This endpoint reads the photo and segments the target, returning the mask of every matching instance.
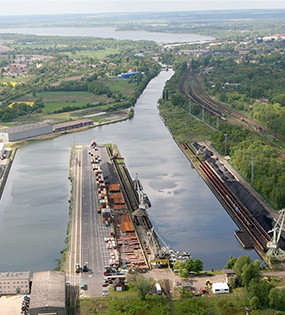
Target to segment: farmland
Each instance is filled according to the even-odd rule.
[[[10,49],[5,52],[0,64],[0,101],[2,105],[0,109],[0,123],[13,125],[25,122],[38,122],[50,118],[60,122],[65,121],[72,116],[83,117],[90,114],[93,120],[101,120],[95,114],[102,111],[108,112],[108,116],[118,115],[117,111],[133,106],[136,100],[147,84],[160,70],[160,66],[151,56],[159,47],[153,42],[118,41],[111,39],[101,39],[82,37],[74,38],[46,36],[2,34],[0,40]],[[134,70],[138,74],[127,79],[114,78],[120,74]],[[143,57],[135,54],[145,50]],[[14,103],[18,106],[8,106]],[[31,101],[36,105],[30,106]]]

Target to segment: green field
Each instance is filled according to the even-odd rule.
[[[113,93],[117,93],[119,92],[124,95],[125,94],[129,95],[134,90],[135,84],[136,83],[129,83],[129,80],[127,79],[113,78],[105,81],[106,86],[108,86]]]
[[[27,76],[20,76],[15,78],[11,77],[7,77],[7,76],[3,78],[0,78],[0,83],[9,82],[26,83],[26,82],[35,78],[35,76],[31,75]]]
[[[63,107],[70,106],[77,106],[82,107],[89,103],[107,102],[111,101],[109,100],[106,95],[95,95],[89,92],[73,91],[52,91],[48,92],[41,92],[36,94],[36,98],[29,94],[16,100],[19,101],[27,101],[25,102],[33,101],[38,98],[42,98],[43,102],[46,105],[43,109],[44,113],[50,113],[56,110],[62,109]]]
[[[91,58],[103,59],[107,56],[111,54],[116,54],[120,52],[120,50],[115,48],[106,48],[108,49],[100,50],[87,50],[79,51],[72,53],[68,53],[66,54],[70,57],[69,58]]]

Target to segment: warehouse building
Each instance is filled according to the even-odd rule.
[[[93,125],[93,121],[90,119],[84,119],[80,120],[72,121],[68,122],[54,125],[53,127],[53,131],[56,132],[60,132],[69,130],[83,127],[87,126],[91,126]]]
[[[31,293],[30,308],[30,315],[48,314],[59,315],[66,315],[66,308],[65,273],[58,271],[46,271],[44,272],[38,272],[33,274],[32,289]]]
[[[0,296],[3,295],[18,294],[20,293],[25,294],[29,294],[30,292],[30,272],[2,272],[4,273],[0,273]]]
[[[53,133],[53,126],[46,123],[38,123],[36,124],[28,124],[9,128],[1,129],[0,132],[0,142],[11,142],[30,138],[44,135]]]

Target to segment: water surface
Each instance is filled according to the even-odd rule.
[[[249,254],[256,260],[257,254],[253,251],[247,251],[242,248],[234,236],[234,231],[237,227],[220,204],[178,147],[160,118],[157,107],[157,101],[161,95],[166,80],[174,73],[170,71],[160,73],[148,86],[136,103],[134,119],[77,133],[65,135],[55,139],[32,143],[18,151],[0,203],[0,271],[15,270],[29,270],[36,271],[54,268],[54,259],[60,257],[60,252],[65,246],[64,242],[68,220],[70,185],[68,180],[69,170],[70,147],[75,144],[88,144],[95,140],[100,143],[110,143],[114,141],[118,146],[132,176],[138,173],[146,192],[151,200],[152,206],[149,211],[152,222],[164,240],[174,248],[191,252],[193,257],[202,259],[206,269],[223,268],[230,255],[237,256]]]

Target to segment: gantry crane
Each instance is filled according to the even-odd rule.
[[[282,259],[285,258],[285,251],[281,249],[278,245],[278,243],[280,239],[283,227],[285,216],[285,209],[283,209],[279,211],[279,217],[272,230],[268,231],[268,233],[274,232],[271,240],[267,244],[268,251],[268,255]]]
[[[154,230],[154,227],[152,227],[147,233],[147,244],[151,240],[154,246],[155,244],[156,248],[156,257],[161,258],[165,258],[170,256],[170,246],[166,244],[166,243],[163,239],[159,234],[158,232]],[[155,233],[159,239],[160,239],[164,246],[161,247],[157,241],[155,237]]]

